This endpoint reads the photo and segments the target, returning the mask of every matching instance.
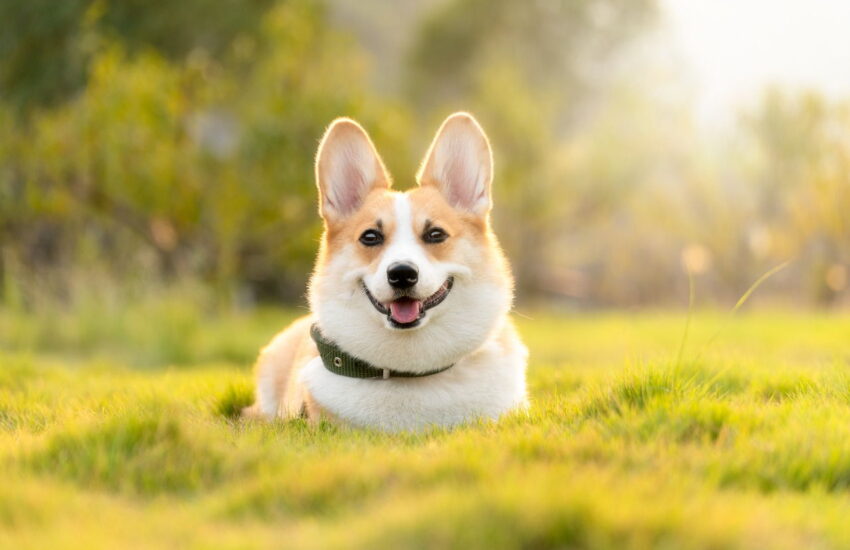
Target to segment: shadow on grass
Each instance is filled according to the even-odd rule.
[[[254,396],[253,387],[247,384],[233,384],[227,388],[224,394],[219,397],[214,409],[215,413],[229,420],[237,420],[240,418],[242,409],[251,405],[254,400]]]

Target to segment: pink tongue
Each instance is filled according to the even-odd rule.
[[[420,314],[421,304],[419,300],[408,298],[401,298],[390,303],[390,315],[393,320],[399,323],[405,324],[410,323],[418,319]]]

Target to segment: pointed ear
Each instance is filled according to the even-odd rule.
[[[341,220],[358,210],[368,193],[375,188],[389,188],[390,182],[382,161],[366,132],[357,122],[347,118],[339,118],[334,121],[327,130],[319,146],[316,163],[316,178],[320,196],[319,205],[320,215],[328,222]]]
[[[481,216],[489,212],[491,205],[490,189],[492,180],[493,168],[492,152],[486,135],[476,120],[468,113],[459,112],[452,115],[444,121],[429,149],[417,176],[420,186],[436,186],[447,201],[456,208]]]

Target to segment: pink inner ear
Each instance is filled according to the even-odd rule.
[[[346,163],[342,172],[342,183],[337,190],[338,203],[337,208],[344,214],[349,214],[358,208],[364,198],[366,186],[363,173],[358,167],[351,163]]]
[[[442,180],[445,195],[451,204],[466,209],[472,209],[481,201],[486,191],[479,181],[480,177],[479,168],[467,158],[459,155],[452,155],[447,161],[443,171]]]
[[[444,180],[447,185],[447,194],[450,202],[458,206],[467,207],[471,204],[472,186],[468,180],[463,161],[457,158],[452,158],[449,163],[445,168]]]

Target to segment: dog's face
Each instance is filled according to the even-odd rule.
[[[365,131],[352,120],[340,119],[331,124],[319,148],[316,171],[325,230],[319,258],[310,286],[310,305],[326,335],[350,353],[380,367],[416,372],[448,365],[480,346],[511,306],[512,278],[489,224],[492,155],[486,136],[472,116],[461,113],[449,117],[437,133],[418,175],[419,188],[403,193],[391,191],[389,176]]]

